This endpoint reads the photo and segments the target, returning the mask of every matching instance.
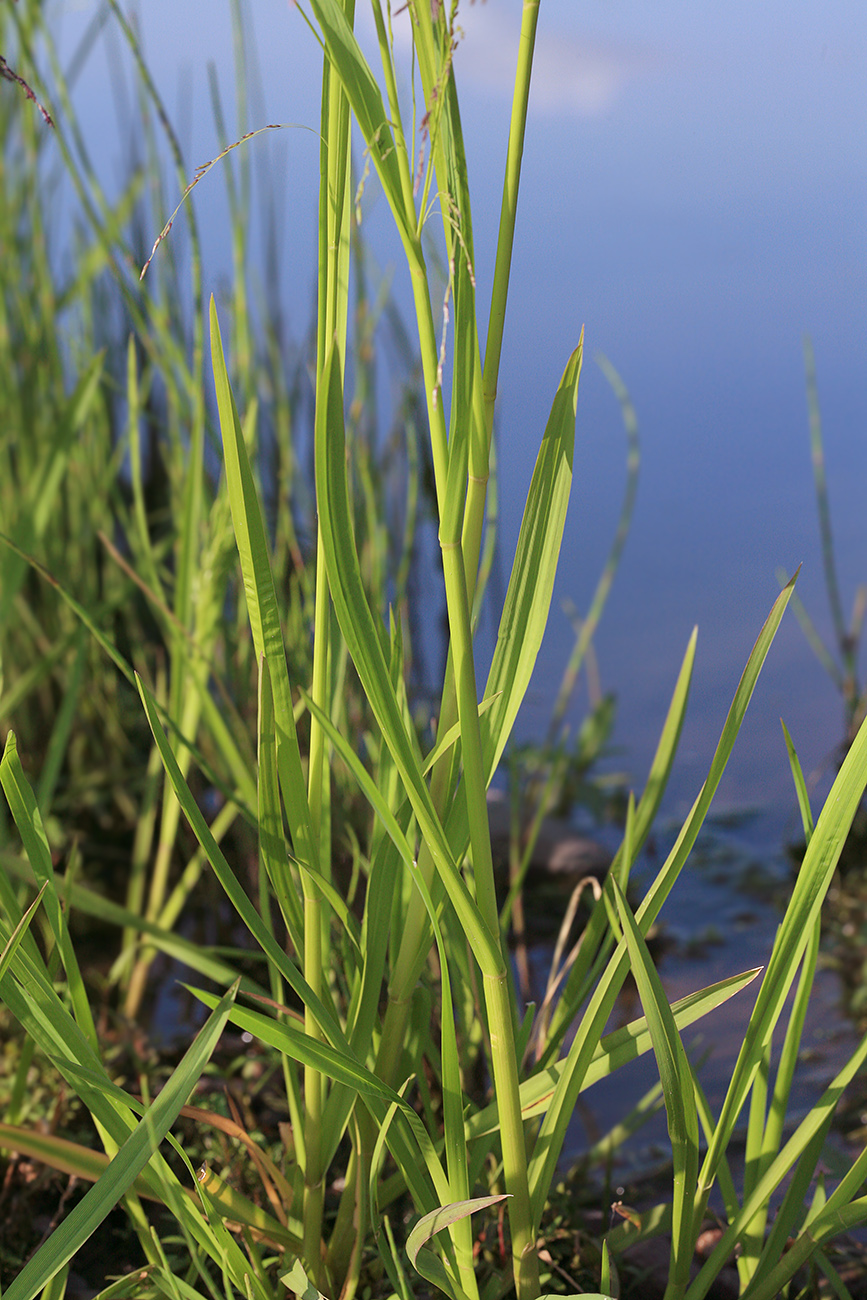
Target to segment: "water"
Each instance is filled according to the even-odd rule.
[[[663,984],[671,1002],[735,974],[766,966],[791,882],[792,864],[777,844],[763,843],[763,817],[753,814],[735,818],[709,818],[686,868],[661,913],[654,949]],[[851,1055],[859,1039],[842,1006],[840,984],[835,972],[819,962],[787,1113],[786,1136],[809,1111]],[[761,976],[701,1021],[683,1031],[683,1039],[713,1110],[718,1113],[726,1093],[760,985]],[[651,1052],[617,1072],[616,1079],[604,1081],[583,1092],[564,1147],[564,1164],[572,1163],[622,1119],[659,1080],[654,1059]],[[670,1157],[665,1114],[660,1110],[618,1149],[613,1170],[617,1180],[653,1167]],[[680,823],[664,821],[638,862],[633,878],[637,898],[650,883],[674,841]],[[643,1015],[634,985],[629,984],[621,995],[609,1026],[610,1031]],[[531,968],[543,988],[551,953],[537,949]],[[778,1054],[794,991],[773,1039]],[[737,1143],[747,1120],[741,1113],[732,1156],[737,1164]]]
[[[867,78],[867,10],[861,0],[839,0],[792,15],[786,0],[701,7],[679,0],[651,8],[637,0],[543,0],[498,407],[502,508],[501,557],[507,571],[535,453],[564,361],[586,323],[588,358],[581,384],[573,497],[549,629],[517,734],[529,739],[543,732],[572,638],[562,601],[586,609],[616,523],[625,466],[619,409],[591,355],[601,348],[630,388],[642,430],[640,497],[623,561],[596,644],[604,687],[618,693],[617,762],[640,791],[691,628],[699,624],[699,644],[689,711],[664,813],[682,818],[703,780],[741,670],[778,589],[775,571],[804,565],[798,588],[824,635],[829,635],[810,469],[801,339],[807,330],[815,344],[835,535],[845,600],[864,577],[867,392],[863,351],[867,327]],[[842,706],[791,616],[786,616],[718,796],[718,806],[758,812],[738,833],[757,864],[775,871],[795,807],[778,718],[784,717],[820,800],[834,769],[830,759],[842,735]],[[516,34],[516,6],[492,0],[460,7],[465,36],[456,57],[474,198],[480,299],[490,282]],[[193,168],[219,152],[207,100],[206,63],[214,59],[227,102],[231,78],[229,6],[208,0],[150,0],[141,16],[145,47]],[[663,916],[674,931],[696,915],[700,931],[712,917],[724,940],[697,960],[667,957],[662,969],[671,994],[766,959],[776,917],[772,903],[743,898],[744,880],[716,879],[691,867]],[[249,146],[253,168],[265,168],[275,189],[282,231],[282,288],[297,335],[306,327],[313,276],[318,145],[315,134],[296,130],[262,136]],[[259,0],[248,9],[262,73],[261,96],[246,127],[275,121],[318,124],[317,62],[311,38],[291,5]],[[110,182],[123,176],[130,112],[101,50],[76,88],[83,124],[97,170]],[[204,227],[209,289],[230,264],[220,177],[210,176],[193,199]],[[382,265],[396,265],[395,293],[409,320],[411,299],[381,197],[372,181],[366,190],[364,230]],[[96,6],[77,0],[56,6],[69,49]],[[742,1023],[717,1012],[720,1078]],[[569,721],[579,724],[586,702],[578,698]]]

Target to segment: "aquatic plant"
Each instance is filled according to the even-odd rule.
[[[825,585],[832,625],[834,650],[829,649],[803,603],[797,596],[792,606],[809,644],[839,692],[844,706],[845,744],[850,742],[864,717],[867,706],[867,689],[859,684],[858,662],[867,603],[867,584],[860,584],[856,590],[849,622],[845,617],[838,576],[825,465],[826,459],[813,344],[808,335],[803,340],[811,458]]]
[[[173,660],[169,687],[132,670],[92,613],[65,588],[60,595],[125,679],[133,678],[173,800],[198,841],[200,853],[248,933],[258,964],[181,940],[159,912],[103,907],[145,944],[178,954],[209,1017],[154,1100],[113,1082],[104,1060],[68,917],[87,900],[72,863],[61,877],[11,731],[0,767],[0,780],[29,865],[0,870],[0,996],[94,1117],[104,1156],[7,1124],[1,1141],[93,1179],[93,1186],[6,1290],[7,1300],[62,1295],[70,1258],[110,1208],[123,1198],[147,1262],[140,1272],[108,1284],[103,1296],[162,1295],[328,1296],[349,1299],[363,1287],[408,1299],[436,1288],[454,1300],[541,1295],[545,1207],[579,1092],[642,1052],[655,1052],[667,1114],[673,1166],[671,1200],[609,1232],[598,1269],[600,1291],[617,1296],[619,1253],[639,1235],[670,1236],[668,1300],[700,1300],[736,1245],[742,1295],[758,1300],[779,1294],[807,1259],[834,1273],[822,1249],[831,1236],[867,1219],[865,1150],[832,1188],[808,1195],[841,1090],[867,1058],[867,1040],[784,1145],[789,1092],[815,964],[822,903],[867,777],[867,727],[858,731],[815,829],[794,748],[790,759],[809,841],[719,1115],[710,1111],[679,1031],[759,976],[750,970],[668,1006],[645,937],[689,860],[795,584],[793,578],[774,602],[737,687],[708,775],[669,855],[635,911],[626,900],[630,871],[659,809],[685,712],[697,638],[689,641],[642,798],[629,804],[625,833],[554,1005],[523,1011],[514,991],[494,886],[486,791],[506,747],[546,626],[569,492],[583,340],[571,340],[527,497],[492,664],[480,687],[474,653],[492,430],[538,5],[525,0],[491,306],[479,311],[469,188],[454,67],[457,6],[411,0],[413,114],[402,101],[390,12],[372,0],[384,92],[355,40],[350,2],[310,0],[311,24],[324,50],[315,389],[316,552],[310,659],[292,662],[278,577],[285,558],[267,525],[256,473],[257,403],[242,366],[233,384],[216,303],[209,305],[210,345],[224,469],[209,512],[203,506],[204,393],[190,385],[194,424],[180,487],[177,586],[170,604],[149,530],[139,534],[141,571],[151,574]],[[407,699],[404,630],[362,565],[357,452],[346,426],[353,194],[350,141],[354,121],[388,203],[412,279],[448,624],[448,655],[434,739],[424,750]],[[240,1122],[235,1129],[262,1181],[258,1202],[207,1165],[197,1172],[170,1131],[226,1023],[271,1046],[279,1060],[289,1121],[278,1163]],[[220,726],[208,659],[198,655],[227,606],[212,573],[228,569],[227,541],[236,547],[241,575],[230,610],[245,662],[258,683],[254,763]],[[190,781],[196,765],[256,836],[257,886],[248,893]],[[334,869],[335,770],[366,806],[348,888]],[[448,277],[449,343],[436,336],[443,295],[429,269],[423,236],[436,200]],[[720,1184],[728,1220],[719,1244],[693,1280],[694,1251],[714,1184]],[[478,1267],[472,1216],[503,1211],[503,1256],[488,1273]],[[643,1019],[605,1037],[615,998],[631,970],[643,1002]],[[726,1156],[747,1102],[747,1174],[739,1195]],[[345,726],[346,682],[356,673],[366,707],[364,732]],[[169,1208],[184,1249],[152,1227],[142,1197]],[[223,772],[218,782],[193,734],[206,711]],[[773,1035],[796,978],[799,982],[772,1086]],[[766,1234],[768,1199],[794,1169],[778,1215]],[[132,350],[126,392],[133,403],[137,374]],[[159,1150],[168,1137],[176,1163]]]

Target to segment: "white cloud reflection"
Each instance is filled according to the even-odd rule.
[[[541,21],[537,33],[530,106],[537,112],[592,118],[607,113],[617,102],[626,86],[649,65],[647,55],[625,45],[592,41],[564,28],[553,29]],[[520,34],[520,6],[499,0],[471,3],[464,0],[459,10],[458,23],[460,39],[455,58],[462,91],[511,100]],[[393,31],[396,44],[408,50],[410,39],[410,18],[405,8],[394,16]]]
[[[607,48],[568,31],[546,29],[540,21],[534,55],[531,103],[535,110],[547,113],[594,117],[608,112],[616,103],[625,87],[639,69],[640,60],[634,54],[611,46]],[[463,86],[469,80],[477,89],[486,93],[496,92],[510,99],[514,78],[520,30],[516,15],[500,3],[462,5],[459,21],[464,33],[456,58]]]

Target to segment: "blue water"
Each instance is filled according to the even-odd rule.
[[[867,366],[867,5],[855,0],[796,7],[784,0],[705,5],[678,0],[651,6],[640,0],[542,0],[536,81],[532,97],[498,408],[502,509],[501,557],[506,570],[538,442],[566,358],[586,325],[587,359],[579,399],[574,491],[549,630],[517,733],[527,739],[543,731],[572,639],[561,601],[586,609],[616,524],[624,476],[624,443],[618,405],[592,358],[598,348],[610,358],[628,386],[641,423],[642,465],[638,506],[621,569],[595,645],[604,688],[618,693],[615,765],[640,789],[691,628],[700,627],[691,703],[665,813],[676,820],[698,793],[746,657],[778,590],[774,569],[804,566],[798,588],[824,635],[830,635],[810,469],[801,339],[807,331],[815,343],[835,535],[845,602],[867,575]],[[261,0],[247,8],[261,69],[261,92],[246,124],[232,118],[231,23],[223,0],[148,0],[141,16],[145,48],[193,169],[218,152],[208,99],[206,64],[214,59],[234,133],[269,122],[318,123],[318,62],[314,44],[297,11],[282,0]],[[723,807],[759,806],[761,815],[742,832],[757,858],[777,858],[794,806],[778,718],[784,717],[820,797],[834,769],[829,760],[843,732],[841,703],[789,615],[770,656],[719,797]],[[517,30],[518,4],[462,2],[464,37],[456,59],[475,207],[476,271],[482,302],[490,282]],[[248,146],[259,198],[272,186],[280,222],[282,292],[297,336],[307,327],[314,275],[318,143],[314,132],[294,130],[263,135]],[[75,91],[90,152],[107,185],[123,177],[131,115],[101,46]],[[205,236],[208,286],[216,287],[229,264],[224,190],[212,174],[193,198]],[[364,194],[364,230],[382,265],[395,267],[395,295],[410,320],[411,298],[381,196],[373,179]],[[775,917],[764,911],[750,931],[729,938],[725,971],[764,960]],[[68,49],[97,7],[78,0],[56,6]],[[685,909],[719,915],[721,902],[697,876],[699,896],[686,895]],[[359,23],[367,41],[371,27],[361,0]],[[577,726],[585,705],[579,697],[570,720]],[[733,880],[726,905],[739,902]]]
[[[543,728],[572,635],[559,603],[568,598],[585,610],[615,525],[624,471],[619,409],[591,356],[598,348],[612,360],[630,389],[642,430],[642,477],[633,530],[596,646],[604,688],[616,690],[620,703],[616,737],[632,779],[640,787],[690,629],[700,627],[694,690],[671,800],[690,802],[704,774],[741,668],[777,590],[775,570],[804,564],[799,589],[823,632],[829,632],[810,474],[801,342],[804,331],[814,338],[827,447],[829,485],[845,600],[864,577],[867,399],[863,343],[867,330],[867,11],[859,0],[791,11],[785,0],[712,6],[543,0],[499,395],[503,565],[511,555],[533,459],[560,373],[583,323],[588,357],[580,394],[573,498],[550,627],[519,733],[531,737]],[[840,704],[790,617],[779,636],[720,797],[734,804],[787,800],[788,778],[778,719],[784,715],[808,771],[821,767],[840,737]],[[476,271],[483,300],[490,281],[517,32],[517,4],[462,2],[457,66],[475,207]],[[213,59],[233,130],[231,27],[227,2],[150,0],[140,16],[144,45],[192,168],[218,153],[207,84],[207,62]],[[313,281],[318,143],[314,132],[296,129],[262,136],[248,146],[259,203],[268,185],[277,197],[284,299],[297,336],[307,327]],[[318,65],[313,41],[294,6],[272,0],[245,7],[262,77],[245,128],[272,122],[318,125]],[[116,35],[98,49],[75,91],[89,147],[99,174],[116,186],[129,151],[130,103],[105,55],[122,49]],[[216,287],[229,264],[223,181],[212,173],[193,198],[204,232],[209,286]],[[395,267],[395,293],[411,319],[410,296],[384,203],[373,179],[364,194],[364,229],[383,266]],[[80,1],[58,6],[57,22],[69,49],[98,6]],[[362,2],[358,27],[369,46],[372,25]],[[406,15],[395,17],[396,42],[403,50]]]

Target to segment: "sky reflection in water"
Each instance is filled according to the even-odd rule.
[[[801,337],[808,330],[815,342],[834,520],[845,600],[867,573],[863,500],[867,471],[864,339],[867,334],[867,11],[861,0],[793,7],[784,0],[711,6],[680,0],[650,6],[638,0],[543,0],[499,398],[504,558],[511,554],[533,459],[564,362],[585,323],[588,355],[580,394],[574,495],[549,633],[519,732],[539,734],[572,639],[560,601],[586,608],[616,522],[625,469],[619,409],[592,357],[597,348],[609,356],[631,391],[642,430],[642,476],[633,530],[597,644],[604,686],[620,696],[617,737],[636,785],[640,788],[690,629],[700,628],[694,689],[671,801],[691,801],[703,777],[741,669],[777,590],[775,568],[805,566],[798,588],[824,631],[828,628],[809,464]],[[789,617],[772,652],[721,796],[731,802],[788,801],[789,782],[778,720],[783,713],[808,771],[820,764],[840,736],[840,704]],[[462,1],[463,40],[456,59],[474,199],[476,267],[483,302],[490,283],[520,8],[516,0]],[[227,105],[232,101],[229,5],[206,0],[148,0],[141,17],[145,47],[193,168],[217,152],[205,68],[214,59]],[[317,138],[307,130],[262,135],[249,146],[254,168],[265,161],[279,198],[285,297],[296,337],[307,327],[314,275]],[[318,57],[300,14],[284,0],[261,0],[249,7],[264,90],[247,123],[318,123]],[[101,51],[76,92],[92,152],[103,175],[121,178],[132,113],[119,97],[108,115],[110,77]],[[196,192],[211,284],[229,264],[223,186],[213,175]],[[365,196],[365,228],[382,264],[396,266],[395,291],[410,318],[411,298],[381,196],[371,181]],[[69,49],[97,6],[78,0],[59,7]],[[369,45],[372,27],[362,0],[358,26]]]

